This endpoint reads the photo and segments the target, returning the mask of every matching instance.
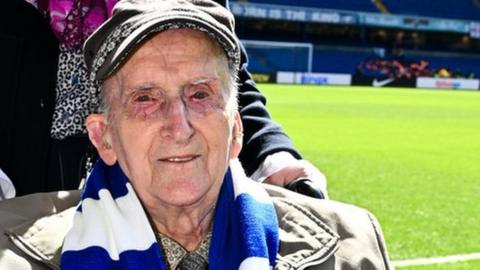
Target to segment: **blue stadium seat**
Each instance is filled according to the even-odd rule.
[[[446,56],[430,56],[425,58],[429,61],[429,67],[434,70],[437,70],[441,68],[446,68],[452,71],[460,71],[465,77],[470,73],[474,73],[477,79],[480,74],[480,67],[478,63],[480,62],[480,56],[456,56],[452,57]]]
[[[371,52],[365,51],[352,51],[330,50],[323,50],[316,49],[314,52],[313,68],[311,69],[315,72],[340,73],[347,73],[354,74],[357,66],[360,63],[368,57],[372,55]]]
[[[289,71],[308,72],[308,61],[307,52],[297,54],[290,48],[252,48],[246,47],[247,52],[249,57],[249,70],[252,72],[271,73],[279,71]]]
[[[246,49],[249,56],[249,70],[252,72],[261,72],[270,73],[280,71],[286,71],[307,72],[308,60],[306,52],[295,52],[290,48],[254,48],[246,46]],[[353,74],[358,64],[368,57],[372,55],[372,50],[366,49],[348,50],[320,47],[315,47],[313,55],[312,68],[312,72],[343,73],[348,73]]]
[[[393,14],[407,14],[412,15],[445,18],[450,18],[472,20],[480,20],[480,8],[474,4],[474,0],[438,0],[434,1],[418,0],[383,0],[383,2],[389,11]]]

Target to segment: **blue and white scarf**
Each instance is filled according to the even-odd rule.
[[[88,180],[75,216],[72,227],[65,239],[61,257],[61,269],[69,270],[86,269],[136,269],[140,270],[166,269],[161,253],[161,247],[158,243],[148,218],[131,184],[118,165],[108,166],[100,160],[95,166]],[[213,233],[209,253],[209,270],[231,270],[235,269],[248,270],[267,270],[273,268],[278,248],[278,226],[276,212],[266,191],[257,183],[242,177],[233,177],[230,168],[225,175],[215,210]]]

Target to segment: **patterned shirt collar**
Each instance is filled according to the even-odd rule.
[[[173,239],[161,233],[157,232],[156,235],[157,239],[162,246],[163,252],[163,257],[167,264],[169,270],[176,270],[180,263],[183,258],[190,253],[194,253],[200,256],[208,265],[209,251],[210,244],[211,242],[212,234],[210,231],[195,250],[190,252],[183,247],[183,246]]]

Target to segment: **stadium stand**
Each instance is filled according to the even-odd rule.
[[[443,18],[463,19],[468,20],[480,20],[480,5],[474,0],[458,0],[454,1],[448,0],[437,0],[433,5],[431,1],[405,0],[400,1],[396,0],[324,0],[320,1],[316,0],[304,0],[300,1],[290,0],[250,0],[249,3],[256,3],[282,5],[312,7],[330,9],[369,12],[380,12],[396,14],[402,14],[420,16]]]
[[[354,73],[358,66],[362,63],[376,57],[380,61],[383,58],[374,56],[374,48],[326,46],[316,45],[313,51],[312,72],[341,73]],[[452,53],[429,52],[408,50],[410,51],[405,51],[405,60],[402,64],[407,67],[412,63],[419,63],[423,60],[428,62],[428,68],[432,74],[441,69],[445,69],[451,72],[453,77],[459,76],[464,77],[478,77],[480,74],[480,55]],[[250,58],[249,67],[253,72],[264,73],[271,73],[279,71],[306,72],[307,58],[305,52],[298,53],[294,53],[292,49],[282,48],[271,49],[271,48],[253,49],[247,46],[247,50]]]
[[[249,62],[250,68],[254,68],[256,72],[267,73],[273,73],[277,71],[287,71],[312,72],[313,45],[309,43],[280,42],[251,40],[242,40],[243,45],[247,50],[249,54]]]
[[[429,61],[429,68],[435,71],[437,71],[444,68],[458,75],[462,75],[462,77],[478,77],[480,73],[480,55],[472,55],[449,53],[431,53],[410,51],[405,55],[414,59],[420,59],[422,58]]]
[[[314,47],[313,52],[308,61],[304,52],[300,52],[293,48],[254,48],[246,46],[250,59],[250,71],[255,72],[272,74],[278,71],[299,72],[359,74],[363,67],[367,77],[376,73],[367,71],[364,64],[371,60],[370,66],[386,66],[395,72],[383,76],[413,80],[418,76],[436,76],[440,74],[454,78],[480,78],[480,0],[438,0],[434,2],[413,0],[300,0],[234,0],[230,3],[239,3],[233,10],[238,12],[237,32],[241,40],[310,44]],[[394,51],[399,50],[404,52],[403,58],[397,60]]]
[[[249,55],[249,65],[250,69],[256,72],[265,73],[270,73],[278,71],[291,71],[308,72],[308,58],[302,53],[299,55],[295,53],[287,48],[258,48],[246,47]]]
[[[429,1],[407,0],[381,0],[389,12],[393,14],[404,14],[442,18],[449,18],[471,20],[480,20],[480,7],[476,4],[474,0],[458,0],[454,1],[448,0],[437,0],[434,2]]]
[[[304,0],[300,1],[290,0],[250,0],[249,3],[261,3],[266,4],[285,5],[296,6],[311,7],[331,9],[346,10],[356,11],[373,12],[378,12],[378,10],[375,6],[371,0],[324,0],[320,1],[316,0]]]
[[[358,64],[371,57],[373,49],[368,48],[315,46],[314,50],[313,59],[312,72],[325,72],[348,73],[354,72]],[[305,72],[307,64],[305,55],[297,56],[289,50],[281,49],[272,49],[252,50],[247,47],[250,55],[250,69],[256,72],[294,71],[299,72]],[[471,73],[478,75],[480,74],[480,55],[471,55],[448,53],[436,53],[436,54],[421,52],[407,51],[405,56],[412,62],[417,62],[424,60],[429,61],[429,68],[433,70],[444,68],[454,71],[459,71],[466,76]]]
[[[372,54],[372,50],[364,48],[328,47],[316,46],[314,51],[313,72],[341,73],[353,73],[357,67],[358,63],[360,63],[370,55]]]

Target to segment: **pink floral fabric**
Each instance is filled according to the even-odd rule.
[[[53,30],[60,42],[73,49],[80,48],[87,37],[97,29],[97,27],[110,17],[113,7],[118,0],[27,0],[50,18],[50,23]]]

